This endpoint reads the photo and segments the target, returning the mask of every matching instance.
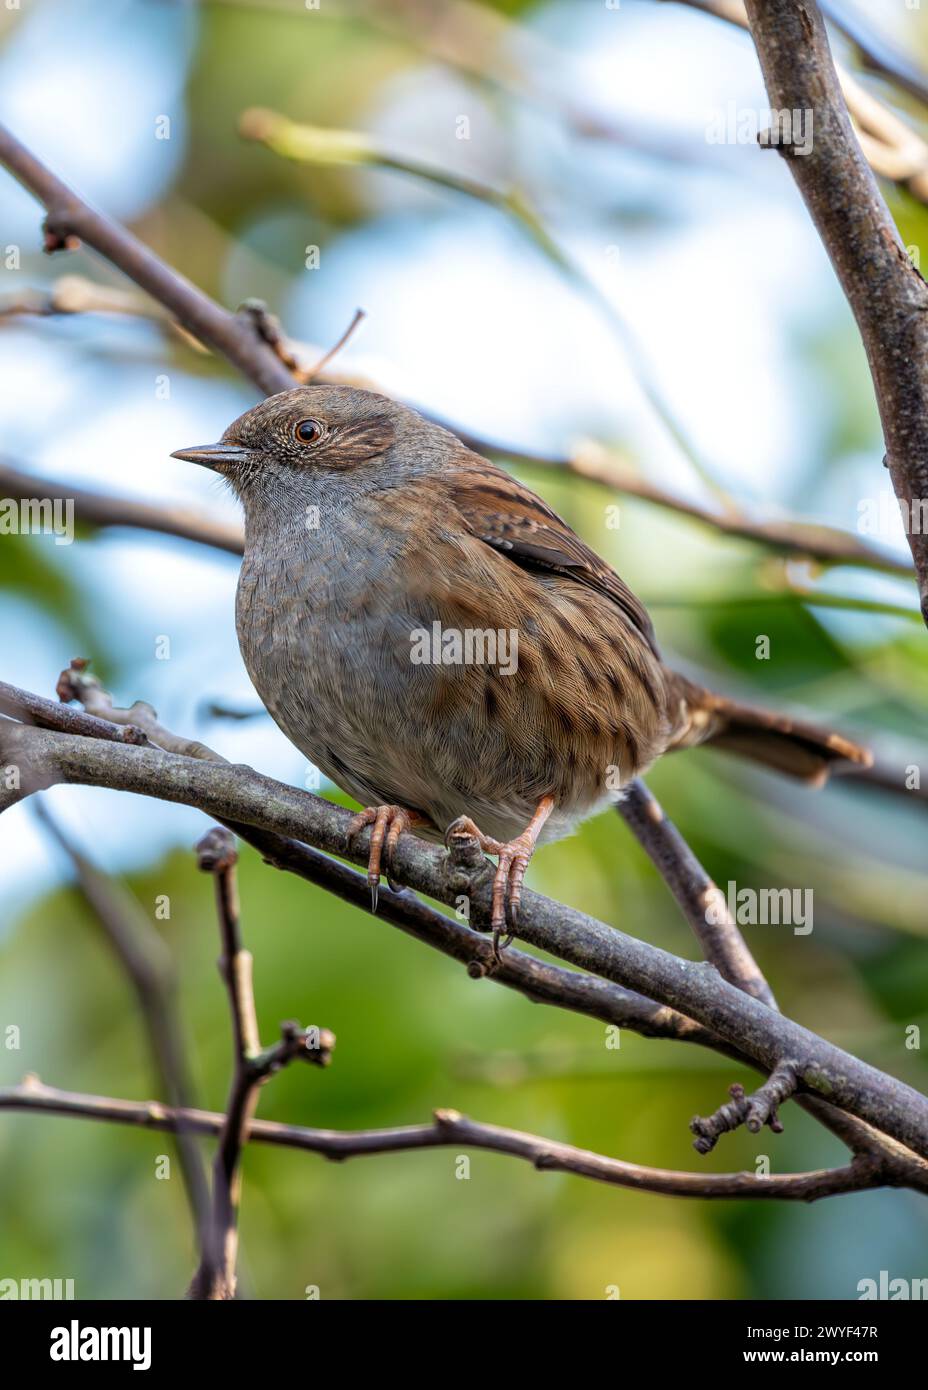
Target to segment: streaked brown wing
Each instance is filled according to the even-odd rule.
[[[443,474],[441,480],[473,534],[524,568],[535,568],[564,575],[610,598],[644,638],[655,656],[659,656],[653,626],[645,607],[612,568],[590,549],[544,501],[509,475],[476,456],[474,466]]]

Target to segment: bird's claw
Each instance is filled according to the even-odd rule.
[[[526,834],[500,846],[498,852],[498,861],[494,879],[491,904],[491,925],[493,936],[493,953],[497,963],[501,962],[501,952],[511,944],[517,926],[523,882],[535,845]]]
[[[368,826],[372,826],[368,864],[367,880],[371,896],[371,912],[376,913],[378,905],[381,874],[383,870],[389,871],[400,835],[410,828],[412,818],[409,812],[397,805],[386,804],[375,807],[368,807],[354,816],[349,826],[346,838],[346,846],[350,852],[358,835]],[[388,883],[393,887],[388,871]]]

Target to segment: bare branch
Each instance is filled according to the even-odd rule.
[[[870,70],[883,76],[921,102],[928,104],[928,78],[922,68],[903,51],[897,48],[883,35],[870,28],[858,14],[849,12],[847,5],[835,0],[824,0],[822,10],[830,21],[847,36],[858,49],[865,64]]]
[[[928,202],[928,146],[921,135],[859,83],[847,70],[836,64],[835,69],[842,94],[855,124],[863,152],[874,173],[906,189],[922,203]],[[680,0],[680,2],[745,29],[749,27],[743,0]],[[823,9],[838,27],[848,29],[839,19],[840,11],[834,6],[824,5]],[[902,85],[918,71],[910,68],[905,76],[900,67],[899,74]]]
[[[694,1117],[690,1125],[691,1131],[697,1136],[693,1143],[698,1153],[706,1154],[713,1149],[720,1135],[733,1130],[744,1124],[751,1133],[758,1133],[766,1123],[776,1133],[782,1132],[783,1126],[778,1117],[778,1107],[785,1100],[796,1093],[798,1082],[796,1067],[790,1062],[780,1061],[766,1082],[752,1095],[746,1096],[744,1089],[739,1083],[730,1087],[731,1101],[723,1105],[709,1118]]]
[[[785,145],[779,145],[837,273],[860,330],[870,366],[887,448],[886,461],[896,494],[910,522],[906,531],[917,571],[922,612],[928,623],[928,532],[919,524],[928,492],[928,286],[912,264],[851,127],[832,59],[822,17],[814,0],[747,0],[746,7],[772,110],[811,113],[813,134],[812,149],[801,158]]]
[[[64,703],[74,700],[80,701],[87,712],[101,720],[141,732],[145,737],[128,741],[152,743],[168,751],[184,756],[226,762],[221,756],[199,741],[175,735],[159,723],[156,711],[145,701],[136,701],[128,710],[115,707],[109,694],[105,691],[97,677],[88,671],[89,661],[84,658],[73,658],[69,666],[60,674],[56,687],[59,700]]]
[[[526,1160],[539,1170],[564,1172],[616,1186],[680,1197],[769,1199],[811,1201],[848,1192],[909,1184],[906,1172],[897,1168],[894,1161],[860,1153],[845,1167],[763,1177],[752,1173],[705,1174],[648,1168],[531,1134],[473,1120],[453,1110],[436,1110],[432,1124],[359,1131],[320,1130],[252,1119],[247,1140],[314,1152],[337,1162],[357,1157],[438,1147],[469,1148],[507,1154]],[[197,1110],[180,1113],[156,1102],[134,1102],[56,1090],[31,1077],[18,1087],[0,1090],[0,1110],[38,1112],[118,1123],[156,1131],[171,1131],[181,1123],[200,1134],[220,1134],[226,1116]]]
[[[172,317],[160,304],[132,291],[101,284],[87,277],[76,275],[65,275],[57,278],[47,292],[30,288],[0,297],[0,319],[24,316],[50,317],[83,314],[100,314],[136,318],[149,318],[169,333],[177,336],[196,352],[206,354],[210,350]]]
[[[198,867],[213,876],[222,948],[218,968],[227,988],[232,1019],[236,1061],[241,1064],[257,1056],[261,1049],[253,986],[253,957],[242,945],[239,916],[239,906],[235,868],[237,860],[234,838],[228,830],[216,827],[203,836],[196,846]]]
[[[0,160],[46,208],[45,248],[48,253],[70,248],[81,240],[108,259],[174,315],[182,325],[198,339],[224,355],[267,395],[292,387],[293,377],[270,346],[253,330],[247,317],[234,314],[216,304],[119,224],[91,208],[76,192],[51,172],[4,127],[0,126]]]
[[[403,892],[391,892],[380,901],[381,914],[417,939],[464,963],[473,978],[489,975],[537,1002],[553,1003],[650,1036],[669,1037],[708,1046],[750,1067],[757,1063],[686,1017],[636,993],[594,977],[560,969],[510,948],[499,963],[489,943]],[[719,911],[717,888],[642,782],[630,788],[628,821],[672,891],[704,950],[723,977],[775,1007],[773,996],[729,913]],[[269,864],[294,873],[365,909],[371,910],[365,878],[306,845],[238,824],[229,827],[259,851]],[[59,690],[79,694],[102,714],[123,721],[140,714],[160,746],[176,751],[193,748],[198,756],[224,761],[201,743],[193,744],[163,729],[150,707],[138,702],[129,710],[118,710],[96,680],[83,673],[86,663],[77,661],[59,679]],[[892,1143],[859,1121],[815,1097],[804,1094],[797,1102],[855,1152],[887,1152]],[[60,706],[42,700],[35,721],[55,729]],[[716,930],[708,922],[707,903],[711,901],[720,924]]]
[[[204,514],[179,507],[158,505],[76,487],[69,483],[20,470],[11,464],[0,462],[0,493],[6,497],[36,497],[73,502],[75,521],[95,527],[122,527],[166,534],[238,555],[243,551],[243,533],[240,525],[216,520]]]
[[[579,912],[530,892],[517,929],[521,939],[573,965],[596,974],[686,1014],[752,1058],[768,1073],[784,1058],[796,1059],[803,1090],[849,1112],[924,1157],[928,1156],[928,1100],[914,1089],[842,1051],[725,982],[711,965],[682,960]],[[250,824],[362,863],[367,863],[369,831],[348,842],[351,812],[241,766],[234,767],[145,747],[124,746],[5,722],[0,724],[0,756],[21,768],[26,786],[69,782],[137,792],[198,807],[214,818],[229,823]],[[489,927],[492,868],[486,860],[473,869],[454,863],[443,850],[407,835],[401,838],[396,854],[396,880],[450,904],[464,891],[470,898],[472,923]]]
[[[28,723],[34,722],[41,727],[52,727],[63,732],[70,732],[108,741],[137,744],[147,742],[147,735],[137,726],[126,721],[119,727],[107,717],[99,718],[92,714],[55,704],[44,698],[0,681],[0,713]],[[49,717],[54,717],[54,723],[48,724]]]
[[[674,896],[701,946],[704,956],[724,978],[775,1010],[777,1006],[773,992],[757,965],[721,893],[646,786],[636,778],[617,809],[645,849]],[[892,1158],[892,1142],[860,1122],[811,1095],[797,1095],[797,1103],[845,1143],[855,1153],[870,1153]],[[734,1099],[744,1096],[743,1088],[737,1083],[729,1089]],[[721,1107],[726,1116],[735,1112],[729,1107]],[[712,1131],[714,1136],[724,1131],[724,1126]],[[699,1152],[709,1152],[715,1141],[710,1144]],[[738,1124],[747,1115],[738,1115]],[[773,1083],[773,1074],[765,1085]],[[792,1068],[787,1073],[794,1080]]]
[[[642,996],[600,979],[549,964],[510,947],[497,967],[490,942],[461,923],[428,906],[413,895],[383,887],[378,904],[378,914],[409,935],[466,966],[473,979],[492,975],[495,981],[523,994],[532,1001],[554,1004],[649,1037],[659,1037],[710,1046],[747,1065],[753,1064],[693,1021]],[[355,906],[370,912],[370,896],[365,875],[301,843],[247,826],[236,826],[233,832],[253,846],[270,865],[295,874],[326,889]],[[11,710],[28,703],[31,721],[40,727],[93,734],[97,726],[108,730],[111,738],[121,731],[92,716],[79,714],[66,706],[5,686]],[[89,728],[72,728],[73,719],[84,719]],[[129,713],[110,708],[111,718]],[[225,760],[207,750],[219,763]]]
[[[734,921],[723,896],[652,794],[639,778],[634,780],[616,808],[651,858],[673,894],[702,947],[705,958],[715,966],[723,977],[773,1009],[777,1003]]]
[[[328,1030],[302,1029],[295,1023],[283,1023],[280,1042],[265,1052],[261,1047],[253,989],[253,958],[242,946],[235,867],[238,858],[230,831],[215,827],[197,844],[198,868],[213,875],[222,949],[218,966],[228,991],[234,1038],[234,1068],[226,1114],[221,1127],[213,1171],[212,1215],[199,1266],[190,1285],[189,1295],[192,1299],[219,1301],[234,1299],[237,1285],[238,1217],[241,1193],[241,1162],[262,1084],[279,1068],[298,1058],[327,1066],[336,1040]]]
[[[311,382],[322,376],[330,364],[350,340],[366,315],[364,309],[358,308],[348,326],[336,342],[313,366],[303,373],[302,378],[304,382]]]
[[[776,520],[755,520],[741,511],[723,513],[674,494],[638,476],[620,456],[593,442],[580,446],[571,454],[561,458],[552,458],[486,443],[478,439],[464,441],[484,452],[495,452],[514,462],[570,471],[617,492],[626,494],[687,517],[723,535],[752,542],[779,553],[799,559],[811,559],[827,565],[862,566],[911,578],[911,566],[887,550],[839,528],[798,519]]]

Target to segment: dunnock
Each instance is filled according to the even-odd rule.
[[[372,824],[368,875],[375,907],[377,884],[401,833],[411,828],[431,839],[464,827],[498,860],[491,903],[494,938],[516,920],[525,870],[538,841],[556,839],[621,795],[621,788],[666,751],[710,741],[811,783],[822,783],[833,763],[869,764],[869,753],[839,735],[726,700],[664,666],[646,610],[625,584],[538,496],[435,424],[388,398],[359,389],[308,385],[273,396],[236,419],[216,445],[176,451],[175,457],[206,465],[227,479],[245,506],[245,553],[237,594],[237,630],[245,665],[271,716],[303,754],[367,808],[354,819],[352,835]]]

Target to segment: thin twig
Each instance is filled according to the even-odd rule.
[[[758,966],[722,894],[644,783],[636,778],[617,808],[652,860],[676,900],[700,944],[704,956],[724,978],[773,1009],[779,1008],[772,990]],[[887,1156],[891,1150],[891,1142],[854,1120],[848,1128],[849,1118],[814,1096],[799,1094],[796,1102],[857,1153],[875,1153]],[[694,1146],[700,1152],[708,1152],[712,1145],[702,1147],[703,1130],[690,1124],[697,1137]],[[778,1062],[765,1085],[769,1084],[784,1064]],[[733,1097],[744,1092],[737,1082],[730,1090]],[[793,1081],[791,1095],[797,1090],[793,1068],[788,1072]]]
[[[782,1132],[783,1126],[778,1116],[778,1108],[783,1101],[796,1093],[798,1078],[794,1063],[781,1060],[773,1070],[765,1083],[748,1097],[740,1083],[730,1086],[731,1099],[708,1118],[694,1117],[690,1125],[691,1131],[697,1136],[694,1145],[698,1152],[706,1154],[713,1149],[719,1136],[744,1124],[750,1133],[758,1133],[766,1123],[776,1133]]]
[[[253,989],[253,958],[242,944],[236,876],[237,855],[233,835],[227,830],[214,827],[197,844],[197,867],[213,876],[221,942],[219,969],[228,992],[234,1039],[233,1076],[213,1168],[212,1215],[200,1262],[189,1289],[191,1299],[221,1301],[235,1298],[237,1282],[238,1216],[241,1194],[241,1169],[243,1150],[248,1140],[261,1086],[276,1071],[297,1058],[327,1066],[336,1040],[328,1030],[304,1029],[291,1021],[282,1025],[280,1043],[262,1052]]]
[[[0,494],[5,497],[40,497],[73,503],[75,522],[97,528],[129,528],[169,535],[238,555],[243,552],[243,534],[241,526],[235,522],[226,523],[181,507],[153,504],[130,498],[82,489],[66,482],[26,472],[0,459]]]
[[[776,1008],[776,1000],[736,925],[723,896],[652,794],[640,779],[634,779],[616,808],[651,858],[677,902],[699,941],[706,959],[714,965],[726,979],[772,1008]]]
[[[321,375],[349,341],[366,315],[364,309],[358,308],[349,324],[335,344],[310,368],[301,374],[301,379],[304,384],[314,381]]]
[[[0,714],[28,723],[35,722],[41,727],[53,727],[61,731],[114,742],[140,744],[147,742],[147,735],[137,726],[126,720],[119,725],[108,715],[101,717],[63,705],[56,705],[47,699],[0,681]],[[52,716],[56,720],[52,725],[47,722]]]
[[[223,354],[268,395],[292,387],[294,379],[270,346],[254,332],[247,317],[234,314],[216,304],[119,224],[93,209],[39,160],[6,128],[0,125],[0,161],[46,207],[45,248],[49,253],[74,247],[77,242],[85,242],[121,270],[174,315],[194,336]]]
[[[150,319],[169,332],[176,335],[196,352],[206,354],[210,350],[172,317],[160,304],[134,292],[102,284],[81,275],[65,275],[57,278],[48,290],[25,289],[0,298],[0,319],[28,316],[48,317],[97,314]]]
[[[909,1185],[907,1171],[892,1160],[859,1153],[845,1166],[801,1173],[761,1175],[750,1173],[706,1174],[649,1168],[528,1133],[475,1121],[454,1110],[436,1110],[433,1123],[374,1130],[350,1131],[321,1130],[251,1119],[247,1139],[316,1153],[335,1161],[436,1147],[470,1148],[506,1154],[526,1160],[539,1170],[562,1172],[622,1187],[680,1197],[770,1199],[807,1201],[885,1186]],[[170,1131],[181,1123],[199,1133],[214,1135],[222,1131],[226,1116],[193,1109],[182,1114],[156,1102],[134,1102],[56,1090],[32,1077],[18,1087],[0,1090],[0,1110],[39,1112],[123,1124],[156,1131]]]
[[[136,701],[128,710],[115,707],[111,697],[103,687],[98,678],[87,669],[90,663],[86,658],[73,658],[67,668],[61,672],[56,685],[56,693],[63,704],[76,700],[82,703],[86,712],[101,720],[141,732],[145,738],[128,741],[152,743],[166,750],[186,757],[201,758],[222,762],[227,761],[200,741],[176,735],[161,725],[152,706],[145,701]],[[38,707],[33,703],[32,717],[37,719]]]

